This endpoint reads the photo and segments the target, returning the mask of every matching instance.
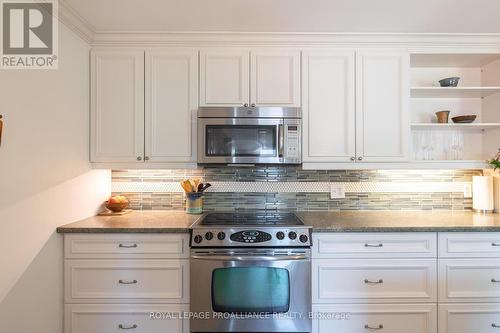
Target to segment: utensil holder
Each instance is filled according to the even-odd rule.
[[[186,193],[186,213],[191,214],[202,214],[203,210],[203,193],[199,192],[195,192],[191,193]]]

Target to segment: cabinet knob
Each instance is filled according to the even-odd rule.
[[[123,330],[136,329],[138,326],[135,324],[134,324],[130,326],[126,326],[122,324],[121,323],[118,327],[118,328]]]
[[[257,104],[253,103],[252,102],[251,107],[256,107],[256,105]]]
[[[150,159],[148,156],[145,156],[144,160],[147,161]]]
[[[142,159],[141,155],[140,157],[139,155],[137,158],[137,161],[141,161]]]
[[[355,157],[350,157],[351,162],[352,161],[355,161]]]
[[[242,106],[247,107],[248,107],[248,103],[246,103]]]
[[[363,159],[363,157],[358,157],[358,161],[362,161]]]

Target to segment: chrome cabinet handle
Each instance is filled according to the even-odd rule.
[[[127,330],[132,329],[136,329],[138,326],[135,324],[134,324],[130,326],[125,326],[121,324],[119,324],[118,328],[120,329]]]
[[[355,157],[350,157],[351,162],[352,161],[355,161]]]
[[[384,282],[382,281],[384,280],[380,279],[377,281],[370,281],[372,280],[365,279],[364,282],[366,284],[381,284]]]
[[[119,246],[121,248],[137,248],[138,246],[139,245],[135,244],[128,245],[120,243]]]
[[[139,282],[136,280],[128,281],[124,281],[120,279],[118,282],[121,284],[127,284],[125,285],[132,284],[136,284]]]
[[[496,247],[500,247],[500,243],[496,243],[494,242],[490,244],[492,245],[490,246]]]
[[[256,105],[257,104],[253,103],[252,102],[251,107],[256,107]]]
[[[364,328],[370,330],[378,330],[383,329],[383,325],[381,324],[379,324],[378,327],[373,327],[369,325],[365,325]]]
[[[358,157],[358,161],[362,161],[363,159],[363,157]]]
[[[148,156],[145,156],[144,160],[147,161],[150,159]]]
[[[139,155],[137,158],[137,161],[141,161],[142,159],[141,155],[140,157]]]
[[[247,107],[248,107],[248,103],[246,103],[242,106]]]
[[[364,246],[367,247],[374,247],[378,248],[383,247],[383,244],[381,243],[377,244],[373,244],[365,243]]]
[[[493,323],[490,325],[494,328],[500,328],[500,325],[495,325],[497,324]]]
[[[497,279],[493,278],[491,280],[492,283],[500,283],[500,280],[495,280]]]
[[[278,154],[281,159],[284,155],[284,127],[281,123],[278,127],[278,135],[279,139],[278,146]]]

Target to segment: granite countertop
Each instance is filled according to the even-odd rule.
[[[306,225],[312,226],[314,232],[438,232],[459,232],[463,231],[470,232],[500,231],[500,214],[483,215],[460,211],[440,211],[436,212],[424,211],[342,211],[340,212],[297,212],[298,216],[303,220]],[[134,211],[128,214],[120,216],[96,216],[56,228],[58,233],[188,233],[191,225],[198,221],[204,215],[189,215],[182,211]]]

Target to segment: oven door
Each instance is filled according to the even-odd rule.
[[[284,163],[284,145],[283,118],[198,118],[198,163],[205,164],[213,163],[224,164],[269,164]]]
[[[192,317],[190,322],[191,332],[311,332],[311,268],[310,249],[285,249],[275,250],[253,249],[204,249],[196,250],[191,250],[190,292]],[[207,314],[202,318],[196,314]]]

